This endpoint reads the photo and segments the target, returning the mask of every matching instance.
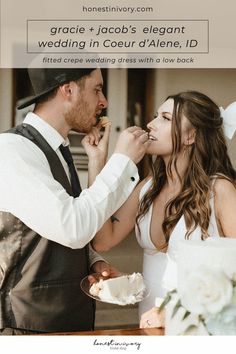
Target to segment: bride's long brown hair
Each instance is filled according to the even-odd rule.
[[[142,218],[147,212],[153,201],[161,191],[167,180],[167,175],[172,176],[173,169],[175,170],[179,179],[180,179],[177,167],[177,162],[178,156],[181,150],[181,122],[183,115],[187,118],[191,125],[195,130],[195,140],[189,151],[189,163],[184,177],[181,181],[182,188],[178,195],[168,202],[165,208],[164,220],[162,226],[165,237],[166,243],[161,249],[166,247],[173,229],[182,215],[184,215],[187,229],[185,238],[189,238],[190,234],[200,225],[202,239],[208,238],[208,229],[211,212],[210,201],[212,177],[216,176],[227,179],[235,185],[236,179],[236,173],[232,165],[227,151],[227,147],[222,125],[222,121],[219,108],[210,98],[203,94],[195,91],[188,91],[167,97],[167,99],[173,99],[174,103],[171,131],[173,149],[167,167],[161,157],[157,157],[154,163],[150,157],[150,163],[152,179],[152,183],[151,187],[141,200],[138,213],[136,220],[137,225]]]

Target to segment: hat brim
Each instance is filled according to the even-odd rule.
[[[47,79],[47,73],[40,69],[35,69],[31,68],[32,69],[28,69],[29,74],[32,85],[34,92],[38,92],[36,95],[28,97],[20,103],[17,109],[19,110],[37,102],[37,100],[43,96],[61,85],[65,84],[66,82],[78,80],[85,76],[89,75],[92,71],[97,68],[77,69],[69,69],[65,70],[57,69],[50,69],[52,70],[56,70],[56,72],[51,72],[51,76]],[[43,76],[43,80],[41,80],[40,85],[37,85],[37,81],[41,79],[39,75],[34,75],[36,72],[36,70],[40,70],[42,71],[41,75]],[[43,85],[45,89],[41,92]]]
[[[57,87],[59,87],[59,85],[54,85],[56,86],[49,88],[51,89],[46,90],[39,94],[34,96],[30,96],[25,99],[18,107],[17,105],[17,109],[19,110],[31,105],[31,104],[36,103],[36,101],[44,95],[48,93]]]

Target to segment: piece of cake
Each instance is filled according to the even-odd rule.
[[[99,118],[99,123],[100,123],[102,127],[104,127],[108,124],[112,124],[111,123],[110,119],[106,116],[103,116]]]
[[[111,303],[122,305],[133,304],[141,300],[145,291],[145,287],[142,275],[139,273],[134,273],[130,275],[124,275],[119,277],[107,279],[108,280],[101,279],[96,283],[92,285],[89,291],[91,295],[99,297],[100,300]]]

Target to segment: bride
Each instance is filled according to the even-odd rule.
[[[120,243],[135,228],[137,241],[143,249],[143,273],[149,294],[139,305],[139,312],[141,319],[141,327],[163,326],[163,318],[157,313],[158,299],[163,299],[168,291],[176,286],[176,269],[175,260],[178,241],[182,239],[200,239],[204,240],[208,237],[236,237],[236,221],[235,217],[236,203],[236,173],[231,163],[228,155],[223,126],[222,112],[216,104],[208,97],[201,93],[193,91],[187,91],[168,97],[158,110],[155,117],[148,125],[150,144],[145,153],[152,155],[150,175],[139,184],[126,202],[115,214],[112,221],[108,220],[96,235],[92,242],[93,248],[97,251],[106,251]],[[127,250],[130,254],[130,259],[132,263],[132,250]]]

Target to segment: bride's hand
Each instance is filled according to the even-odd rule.
[[[108,147],[110,132],[111,127],[111,123],[110,121],[103,125],[101,121],[96,127],[93,127],[91,131],[82,139],[82,144],[90,160],[91,159],[97,159],[106,161],[107,156],[108,152]],[[104,126],[105,130],[101,139],[100,129],[101,130]]]
[[[153,307],[152,309],[144,313],[141,317],[140,324],[140,328],[153,328],[151,327],[160,328],[164,328],[165,326],[165,312],[163,309],[160,313],[158,310],[158,307]]]

